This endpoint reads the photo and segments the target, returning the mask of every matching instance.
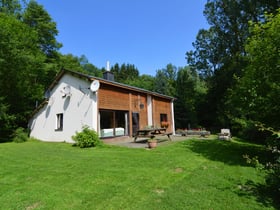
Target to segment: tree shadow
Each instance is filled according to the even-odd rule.
[[[229,165],[250,166],[251,165],[247,164],[245,158],[242,156],[247,155],[251,158],[257,156],[260,163],[265,164],[271,159],[271,155],[264,146],[238,141],[233,141],[207,140],[195,140],[183,142],[184,146],[194,152],[201,155],[206,158],[211,160],[216,161],[222,162]],[[274,188],[268,185],[264,184],[256,183],[250,180],[249,180],[244,184],[240,184],[237,182],[238,189],[234,192],[240,196],[253,197],[257,199],[257,201],[268,207],[272,206],[276,209],[280,209],[280,201]]]
[[[280,202],[278,197],[277,196],[277,192],[275,192],[275,188],[273,188],[270,186],[264,184],[256,183],[250,180],[248,180],[245,184],[241,185],[243,184],[238,185],[238,189],[235,193],[239,196],[251,198],[252,197],[256,198],[258,202],[262,203],[265,207],[269,207],[273,206],[276,209],[280,209]]]
[[[208,140],[195,140],[191,141],[183,142],[184,146],[185,146],[192,151],[201,155],[208,159],[225,163],[225,164],[232,165],[248,166],[244,157],[244,155],[248,155],[249,157],[253,157],[257,156],[264,164],[268,159],[267,154],[267,150],[263,146],[241,142],[235,141]]]

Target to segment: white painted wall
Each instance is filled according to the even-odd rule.
[[[68,142],[73,142],[72,138],[76,131],[81,131],[83,126],[87,125],[97,131],[98,110],[97,109],[97,94],[93,93],[89,90],[90,82],[72,76],[68,74],[64,74],[57,85],[51,90],[49,104],[43,107],[38,113],[34,115],[29,124],[31,131],[30,136],[37,138],[44,141],[52,141],[59,142],[63,141]],[[55,131],[56,127],[56,115],[63,112],[63,131]],[[66,97],[62,97],[61,89],[68,85],[71,87],[71,96]]]
[[[148,117],[147,115],[148,121],[148,125],[153,125],[153,118],[152,103],[152,99],[151,95],[147,95],[147,111]]]

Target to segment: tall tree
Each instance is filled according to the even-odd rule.
[[[4,13],[10,15],[12,15],[18,18],[20,18],[21,10],[21,5],[19,1],[17,0],[0,0],[0,13]]]
[[[177,67],[171,64],[167,64],[166,68],[161,69],[156,71],[154,90],[155,91],[162,94],[173,96],[175,95],[175,84],[177,73]]]
[[[238,85],[231,89],[227,102],[232,117],[260,122],[279,130],[280,126],[279,116],[278,116],[280,104],[280,60],[279,56],[280,48],[280,9],[276,16],[271,15],[267,15],[265,19],[264,23],[256,23],[252,24],[252,35],[248,40],[246,47],[248,65],[244,70],[243,77],[236,77]]]
[[[72,54],[68,54],[62,55],[61,53],[58,60],[57,61],[59,70],[60,69],[64,68],[66,69],[75,71],[84,72],[85,72],[82,65],[81,64],[81,58]]]
[[[0,97],[0,142],[4,142],[8,140],[6,138],[11,134],[11,130],[15,129],[16,127],[15,121],[15,117],[13,114],[9,113],[9,105],[5,104],[5,101],[3,97]]]
[[[152,91],[154,91],[154,87],[155,79],[153,76],[147,75],[143,74],[145,75],[142,75],[132,80],[128,80],[127,79],[126,84],[137,87]]]
[[[175,105],[175,118],[176,124],[175,122],[177,128],[181,128],[196,127],[200,123],[198,119],[200,112],[200,107],[201,101],[206,93],[207,90],[205,84],[199,77],[196,72],[189,67],[179,68],[176,81],[176,93],[175,98],[176,96]]]
[[[15,116],[16,124],[19,126],[25,126],[26,124],[27,117],[30,112],[35,106],[36,100],[40,100],[43,92],[43,87],[40,82],[40,77],[44,74],[43,67],[44,56],[36,43],[38,39],[37,33],[19,20],[12,16],[0,13],[0,68],[0,97],[2,97],[3,103],[9,105],[5,108],[8,115]]]
[[[204,78],[207,78],[209,89],[207,97],[212,116],[209,116],[209,120],[213,119],[212,124],[219,123],[219,124],[227,122],[226,116],[225,101],[227,90],[235,85],[234,80],[234,76],[241,76],[242,72],[241,70],[247,65],[244,55],[246,55],[245,47],[245,43],[250,34],[249,31],[249,20],[255,20],[263,21],[264,11],[275,12],[280,6],[280,2],[277,0],[266,1],[260,0],[252,0],[248,1],[242,0],[238,1],[224,0],[208,0],[205,6],[204,14],[210,26],[209,30],[200,30],[198,34],[197,39],[193,44],[195,50],[186,53],[188,62],[192,68],[197,69]]]
[[[114,74],[115,80],[118,82],[123,83],[127,83],[132,80],[137,79],[139,75],[139,72],[137,68],[132,64],[127,64],[123,63],[120,67],[118,63],[116,63],[112,68],[111,66],[111,70]]]
[[[37,31],[39,39],[38,39],[41,49],[49,59],[53,57],[57,58],[57,50],[62,46],[61,43],[57,42],[56,37],[58,35],[58,31],[56,27],[56,24],[48,13],[43,7],[43,6],[38,4],[35,0],[31,0],[28,4],[23,14],[23,22],[25,23],[32,28],[33,28]]]

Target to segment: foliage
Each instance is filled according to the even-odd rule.
[[[85,73],[90,75],[98,77],[102,77],[102,71],[97,68],[97,67],[90,63],[89,62],[86,56],[85,55],[81,55],[79,59],[78,59],[80,64],[82,67]]]
[[[56,23],[53,21],[51,17],[43,7],[43,6],[38,4],[35,0],[30,0],[23,14],[23,22],[36,31],[38,35],[38,39],[37,41],[43,53],[48,57],[56,57],[57,50],[62,46],[60,43],[58,43],[55,37],[58,35],[58,31],[56,27]]]
[[[226,101],[228,94],[228,90],[236,86],[236,82],[235,77],[241,77],[243,73],[242,70],[246,68],[248,61],[244,56],[246,55],[245,46],[247,39],[250,35],[249,24],[250,21],[264,21],[264,11],[275,13],[280,6],[280,2],[278,0],[266,1],[241,1],[219,0],[208,0],[205,6],[204,14],[210,26],[209,29],[203,29],[199,31],[196,40],[193,44],[194,50],[186,53],[187,59],[190,66],[198,71],[201,77],[206,80],[209,90],[206,96],[204,107],[208,109],[207,119],[204,119],[204,123],[209,125],[230,126],[230,119],[228,113],[230,111],[227,106]]]
[[[246,46],[247,56],[249,63],[241,78],[236,77],[237,84],[239,84],[232,90],[228,104],[232,104],[231,110],[244,118],[261,122],[276,129],[280,127],[279,117],[275,113],[279,112],[280,102],[280,98],[279,94],[280,90],[280,60],[279,55],[280,37],[279,33],[280,27],[280,12],[276,15],[267,15],[265,23],[253,23],[251,29],[253,35],[249,38]]]
[[[269,148],[273,156],[273,160],[272,158],[271,162],[267,163],[267,166],[269,170],[266,179],[268,185],[275,193],[278,198],[280,195],[280,138],[279,134],[276,134],[272,137],[274,138],[274,142],[273,143]]]
[[[17,143],[21,143],[26,142],[29,138],[28,139],[28,134],[25,130],[24,128],[20,127],[16,129],[13,134],[13,139],[12,137],[13,142]]]
[[[174,103],[175,115],[176,124],[177,128],[185,128],[188,126],[196,127],[199,123],[199,112],[203,112],[202,110],[198,110],[205,96],[207,89],[204,82],[201,80],[195,71],[188,67],[183,68],[179,68],[177,75],[176,84],[176,93],[175,95],[176,99]]]
[[[82,131],[80,132],[76,132],[76,135],[72,136],[72,138],[76,143],[77,146],[81,148],[95,147],[101,145],[101,140],[100,140],[98,135],[96,131],[92,130],[88,127],[84,127]]]
[[[139,72],[137,68],[132,64],[127,64],[123,63],[120,67],[118,63],[116,63],[111,69],[112,73],[114,73],[115,82],[116,81],[122,83],[126,83],[126,81],[137,79],[138,75],[139,77]]]
[[[3,103],[9,106],[6,113],[7,115],[16,117],[15,123],[19,126],[24,126],[28,115],[35,106],[35,102],[41,99],[43,94],[43,87],[40,81],[40,77],[45,73],[42,71],[44,56],[36,43],[38,37],[36,33],[25,24],[13,17],[0,13],[0,50],[0,97],[3,97]]]
[[[159,93],[171,96],[174,96],[175,94],[175,83],[177,74],[177,70],[176,66],[172,65],[173,64],[168,64],[165,68],[158,70],[157,70],[154,82],[154,91]]]
[[[146,74],[139,76],[140,77],[133,79],[135,80],[126,80],[125,83],[126,84],[140,88],[145,89],[150,91],[154,91],[154,88],[155,78],[149,75],[145,75]]]
[[[0,99],[0,131],[1,135],[0,138],[0,142],[5,141],[7,141],[8,138],[11,133],[11,132],[15,127],[15,116],[10,114],[9,113],[9,107],[8,105],[4,103],[4,99],[1,96]]]
[[[246,162],[252,165],[253,165],[258,169],[265,170],[267,174],[266,177],[266,184],[267,184],[266,188],[272,193],[275,198],[279,198],[280,194],[280,132],[278,131],[273,130],[273,128],[268,128],[261,124],[259,126],[259,130],[271,134],[270,136],[266,138],[266,141],[268,145],[267,148],[268,153],[266,157],[267,157],[265,163],[261,164],[260,161],[263,161],[262,158],[256,157],[258,156],[251,157],[247,155],[244,155],[244,158],[248,161]]]
[[[0,13],[4,13],[8,15],[11,15],[18,18],[22,15],[20,15],[21,11],[21,5],[19,1],[20,0],[0,0]]]
[[[231,120],[231,124],[232,132],[238,137],[247,139],[249,141],[262,144],[264,145],[267,143],[267,139],[271,137],[272,136],[272,132],[266,129],[261,129],[259,122],[246,119],[239,118],[235,118]]]

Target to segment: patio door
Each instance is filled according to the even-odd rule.
[[[110,110],[100,110],[100,137],[111,137],[128,135],[128,129],[129,125],[128,118],[128,111]]]
[[[139,131],[139,113],[137,112],[132,112],[132,127],[133,137],[136,133],[138,129]]]

